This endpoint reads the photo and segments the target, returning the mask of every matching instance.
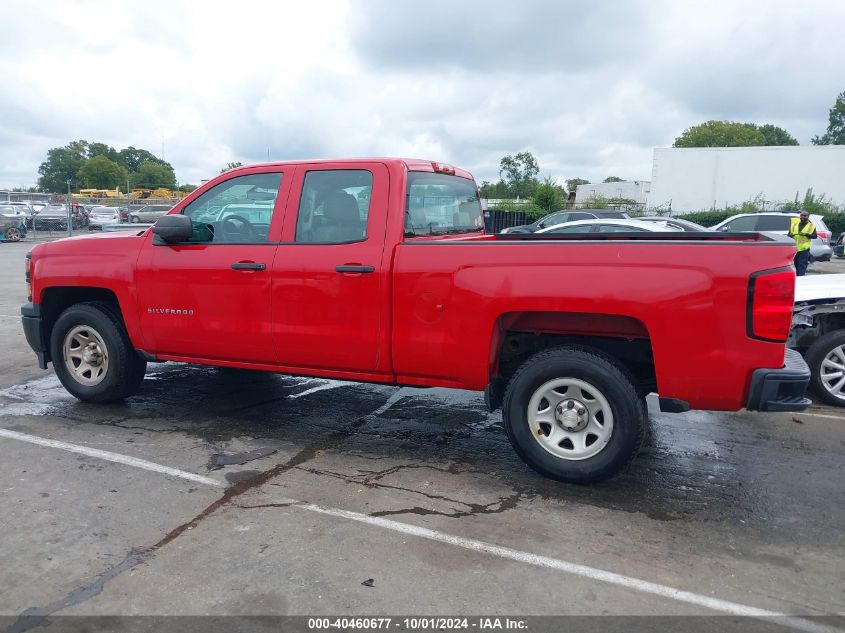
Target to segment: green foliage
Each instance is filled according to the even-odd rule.
[[[482,182],[480,189],[481,197],[489,199],[501,199],[510,198],[511,194],[506,183],[502,180],[500,180],[494,184],[487,181]]]
[[[193,191],[199,187],[196,185],[188,184],[184,184],[186,185],[181,185],[178,187],[178,191],[182,192],[189,193]]]
[[[61,192],[67,190],[67,180],[75,181],[76,175],[87,159],[88,142],[82,140],[72,142],[65,146],[48,150],[47,160],[40,164],[38,171],[40,175],[38,182],[39,189],[52,192]]]
[[[532,197],[532,203],[548,212],[554,211],[562,208],[565,197],[562,189],[551,176],[547,176],[542,183],[537,186]]]
[[[845,232],[845,213],[841,212],[833,212],[824,215],[823,217],[825,225],[829,228],[832,234],[832,242],[842,233]]]
[[[111,160],[104,155],[96,155],[86,161],[77,173],[77,180],[79,187],[102,189],[113,189],[126,182],[127,171],[124,167]]]
[[[710,227],[719,223],[736,214],[734,210],[728,211],[703,211],[684,214],[681,217],[686,220],[692,221],[705,227]]]
[[[824,215],[839,212],[838,208],[834,202],[826,198],[825,194],[815,195],[812,188],[808,188],[802,200],[799,200],[799,195],[797,192],[794,200],[782,204],[777,208],[787,209],[793,211],[805,210],[812,214]]]
[[[753,124],[711,120],[689,128],[676,138],[672,146],[680,148],[713,147],[760,146],[765,144],[765,136]]]
[[[590,181],[580,178],[575,178],[571,179],[566,180],[567,187],[567,191],[570,192],[576,191],[577,186],[583,184],[590,184]]]
[[[829,112],[829,122],[826,132],[821,136],[814,136],[811,142],[815,145],[845,145],[845,90],[838,96],[833,106]]]
[[[608,197],[595,193],[581,205],[578,205],[588,209],[617,209],[630,211],[633,210],[640,210],[643,205],[632,199],[617,197]]]
[[[602,181],[605,183],[619,182],[623,182],[625,181],[621,178],[616,176],[609,176]]]
[[[539,172],[539,167],[535,157],[529,152],[520,152],[514,156],[506,155],[500,161],[500,174],[503,178],[510,192],[512,197],[525,198],[530,197],[538,184],[536,177]]]
[[[223,173],[232,169],[234,169],[242,166],[244,164],[241,162],[228,162],[226,166],[222,169],[221,169],[220,173]]]
[[[525,212],[527,215],[526,223],[531,223],[548,214],[546,210],[532,203],[503,202],[495,205],[490,209],[498,211]]]
[[[107,158],[111,161],[125,167],[122,160],[121,160],[119,152],[109,145],[102,143],[97,142],[89,144],[88,148],[88,157],[93,158],[99,156],[103,156]]]
[[[769,146],[799,146],[798,142],[792,135],[782,128],[769,124],[765,124],[756,128],[764,135],[764,145]]]
[[[131,172],[137,171],[142,163],[147,162],[161,165],[166,167],[173,171],[172,165],[158,158],[153,154],[147,150],[136,148],[130,146],[118,152],[121,165]]]
[[[171,188],[175,187],[176,183],[175,175],[172,168],[168,165],[164,165],[159,161],[143,161],[138,166],[137,170],[131,173],[129,178],[132,188],[147,188],[154,189],[160,187],[167,187]]]
[[[142,174],[140,180],[144,182],[149,180],[139,168],[144,163],[150,163],[164,168],[173,178],[161,178],[161,184],[172,181],[175,186],[175,176],[171,165],[155,156],[147,150],[131,147],[118,151],[106,144],[97,142],[89,143],[84,140],[69,142],[67,146],[49,149],[47,158],[39,167],[38,171],[40,175],[38,183],[39,189],[52,192],[61,192],[67,190],[67,181],[71,179],[73,187],[78,187],[77,175],[89,159],[104,157],[129,172],[138,172]],[[85,173],[89,179],[87,183],[92,182],[90,178],[95,178],[93,168]],[[163,171],[158,176],[164,176]],[[110,176],[106,179],[111,182]]]

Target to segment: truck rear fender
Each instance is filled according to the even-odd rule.
[[[614,358],[630,373],[639,392],[644,395],[657,389],[657,382],[650,338],[646,326],[638,319],[620,315],[592,313],[534,312],[511,312],[503,314],[496,320],[491,338],[489,361],[489,384],[485,393],[489,408],[494,409],[499,406],[507,382],[525,360],[545,348],[566,344],[573,344],[597,349]]]

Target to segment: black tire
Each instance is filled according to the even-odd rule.
[[[75,397],[86,402],[107,403],[121,400],[136,393],[142,383],[146,369],[146,361],[139,357],[133,348],[126,333],[125,328],[116,310],[107,304],[90,302],[73,305],[62,312],[51,331],[50,349],[55,371],[63,386]],[[68,333],[77,326],[86,326],[96,331],[105,345],[108,361],[108,366],[100,382],[94,385],[85,385],[76,378],[66,363],[64,353],[64,341]]]
[[[21,235],[20,230],[16,227],[9,227],[6,231],[5,235],[5,239],[11,242],[17,242],[21,240]]]
[[[643,400],[638,394],[630,376],[618,362],[598,350],[572,346],[561,346],[539,352],[524,363],[508,383],[503,404],[503,421],[509,440],[520,457],[532,468],[546,477],[571,483],[586,484],[605,480],[617,474],[627,466],[640,450],[646,433],[647,415]],[[559,378],[568,378],[585,382],[597,389],[609,404],[613,417],[613,429],[607,444],[595,455],[581,459],[568,459],[554,455],[543,447],[534,437],[528,422],[528,405],[532,396],[542,385]]]
[[[838,397],[828,391],[821,378],[822,364],[826,356],[835,348],[845,344],[845,330],[835,330],[820,337],[808,348],[805,354],[805,359],[811,371],[811,384],[814,390],[821,400],[827,404],[841,407],[845,406],[845,396]]]
[[[129,219],[130,219],[130,223],[140,223],[140,219],[138,216],[132,215],[131,215]]]

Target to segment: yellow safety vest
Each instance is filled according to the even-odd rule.
[[[798,227],[800,223],[800,218],[791,218],[789,233],[793,236],[798,250],[800,252],[809,249],[811,240],[810,236],[815,230],[814,225],[808,220],[803,228],[799,231]]]

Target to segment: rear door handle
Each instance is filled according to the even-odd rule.
[[[373,273],[375,269],[373,266],[355,265],[338,265],[335,270],[339,273],[360,273],[366,274]]]
[[[233,270],[254,270],[258,271],[266,269],[266,265],[262,263],[250,262],[236,262],[230,265]]]

